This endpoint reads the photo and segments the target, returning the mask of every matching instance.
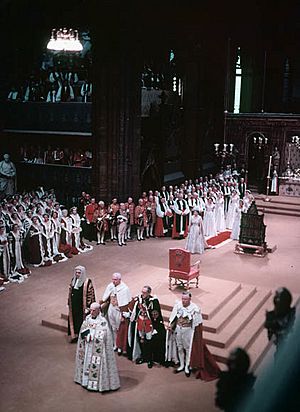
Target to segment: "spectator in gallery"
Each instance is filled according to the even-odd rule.
[[[26,88],[24,98],[24,102],[28,102],[28,101],[32,102],[36,102],[44,99],[41,92],[40,85],[38,81],[32,78],[31,78]]]
[[[54,164],[63,164],[64,152],[61,148],[57,146],[52,152],[53,165]]]
[[[69,66],[67,70],[63,74],[63,80],[65,80],[67,81],[69,85],[73,85],[77,84],[79,80],[78,75],[77,73],[73,71],[71,67]]]
[[[84,167],[86,161],[85,156],[82,150],[81,149],[77,149],[73,155],[73,165],[76,167]]]
[[[57,102],[57,97],[59,88],[57,84],[58,83],[51,83],[49,92],[48,92],[46,100],[47,103],[53,103]]]
[[[20,97],[19,92],[15,86],[16,85],[13,85],[10,90],[8,94],[7,99],[9,101],[15,101],[20,100]]]
[[[53,70],[50,70],[48,80],[52,83],[59,82],[57,83],[61,85],[63,79],[63,75],[61,71],[55,66],[51,69]]]
[[[82,102],[89,102],[91,101],[92,91],[92,83],[90,80],[86,79],[85,79],[81,87],[80,93],[82,98]]]
[[[74,92],[73,87],[66,81],[68,80],[64,80],[62,84],[59,88],[57,94],[56,100],[59,102],[69,102],[74,101],[75,95],[74,97]]]

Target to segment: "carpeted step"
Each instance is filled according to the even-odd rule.
[[[66,333],[68,332],[68,327],[65,319],[63,319],[56,317],[52,317],[54,318],[49,318],[46,320],[42,320],[41,322],[42,326],[43,326],[60,331]]]
[[[256,292],[233,318],[227,323],[226,328],[222,329],[220,333],[204,332],[204,338],[206,343],[212,346],[215,346],[221,348],[227,348],[231,343],[239,334],[258,311],[259,311],[271,294],[271,291],[265,289],[257,288]]]
[[[203,319],[212,319],[218,312],[222,311],[224,307],[235,295],[239,293],[242,287],[240,283],[228,281],[221,281],[211,278],[201,277],[200,275],[199,282],[199,289],[202,289],[204,293],[199,299],[196,295],[193,299],[194,303],[195,303],[201,308],[202,314]],[[169,318],[170,313],[173,307],[173,306],[167,304],[161,303],[161,307],[164,315]],[[177,300],[181,300],[181,296],[177,296]],[[175,304],[175,300],[174,303],[171,304]]]
[[[284,196],[286,197],[269,196],[270,200],[271,199],[269,203],[274,204],[282,205],[284,206],[291,205],[295,207],[300,207],[300,198],[298,197],[290,197]],[[255,200],[256,204],[259,202],[263,202],[265,205],[266,203],[264,199],[267,197],[264,195],[257,195],[259,196],[255,196]]]
[[[258,211],[261,212],[265,214],[274,214],[284,216],[300,217],[300,212],[292,211],[286,211],[278,209],[272,209],[265,207],[258,207]]]
[[[268,340],[267,334],[266,330],[262,330],[251,346],[248,351],[250,357],[251,363],[251,370],[255,371],[258,367],[266,355],[273,345],[273,343]]]
[[[229,352],[235,348],[240,347],[247,351],[251,358],[255,356],[256,352],[252,347],[261,334],[265,332],[264,329],[265,316],[266,310],[270,310],[273,306],[272,296],[270,296],[260,308],[258,312],[249,320],[247,324],[231,343],[228,347],[222,348],[214,347],[210,346],[212,352],[216,359],[221,362],[226,362]],[[264,341],[260,338],[260,342]],[[263,351],[264,346],[263,344],[262,349]],[[258,345],[257,351],[259,347]]]
[[[256,292],[256,287],[249,285],[243,285],[240,291],[234,296],[230,299],[228,303],[223,306],[222,310],[217,313],[213,318],[204,322],[203,329],[206,331],[214,333],[219,333],[228,323],[254,295]]]
[[[258,208],[268,208],[276,210],[278,210],[293,211],[299,213],[300,211],[300,204],[298,205],[289,204],[281,203],[276,203],[272,201],[271,202],[258,201],[257,200],[256,205]]]
[[[230,292],[216,300],[216,296],[212,295],[210,300],[209,301],[208,297],[202,299],[203,303],[199,305],[202,312],[202,316],[204,320],[212,319],[217,313],[221,311],[228,302],[238,293],[239,293],[242,287],[241,284],[236,283],[232,288]],[[194,300],[196,304],[197,303],[198,305],[198,303],[195,298]],[[201,277],[200,279],[200,288],[201,286]]]

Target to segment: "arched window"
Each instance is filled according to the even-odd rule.
[[[241,56],[240,47],[238,47],[237,52],[237,59],[235,69],[235,86],[234,105],[234,113],[239,113],[240,111],[241,90],[242,71],[241,62]]]

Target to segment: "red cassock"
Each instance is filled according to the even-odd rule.
[[[116,341],[116,346],[122,350],[123,352],[127,352],[128,336],[129,320],[127,319],[122,318],[117,334]]]
[[[155,236],[158,237],[164,237],[164,230],[163,221],[161,217],[157,217],[155,228]]]

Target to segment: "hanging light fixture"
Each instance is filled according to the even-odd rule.
[[[74,52],[78,52],[82,51],[83,47],[79,39],[77,30],[63,28],[58,30],[53,29],[51,33],[51,37],[47,45],[47,49],[54,51]]]

